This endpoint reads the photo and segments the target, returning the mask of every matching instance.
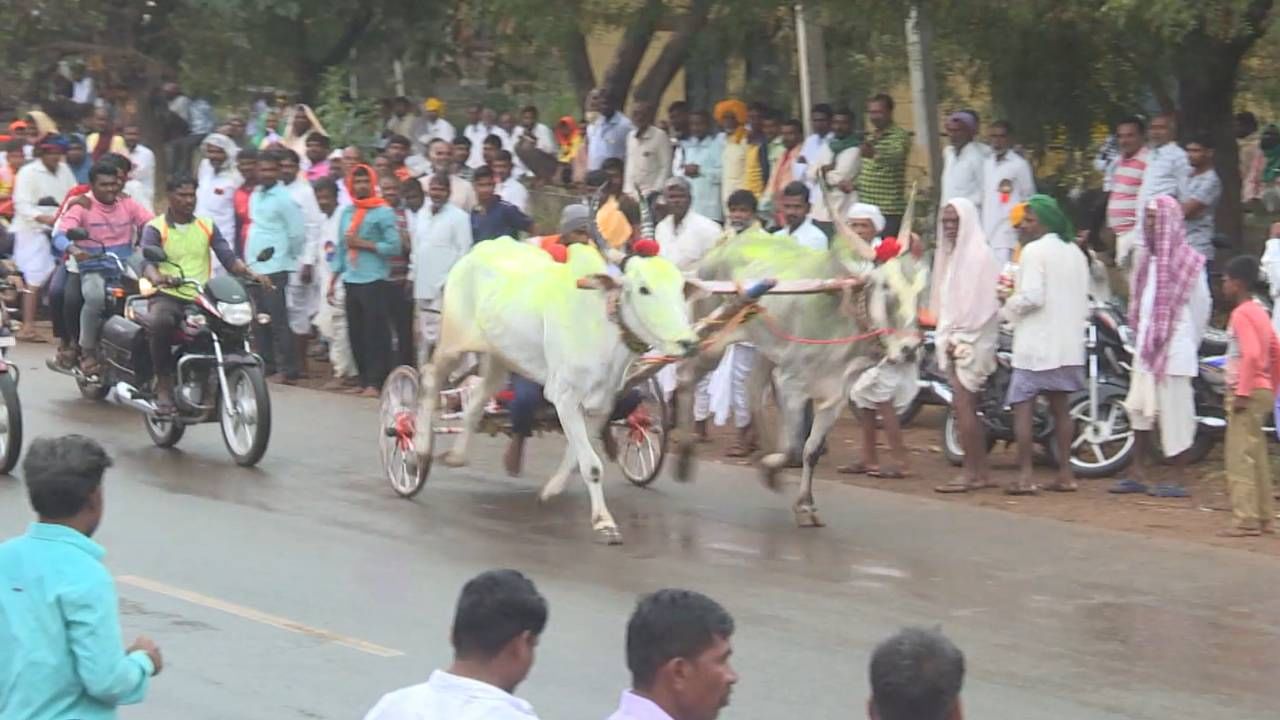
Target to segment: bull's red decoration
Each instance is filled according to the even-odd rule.
[[[648,238],[637,240],[633,245],[633,251],[635,255],[646,257],[653,257],[658,255],[660,247],[656,240]]]

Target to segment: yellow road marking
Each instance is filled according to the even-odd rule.
[[[312,627],[296,621],[191,591],[139,576],[126,575],[116,577],[117,582],[189,602],[198,605],[230,614],[245,619],[344,646],[369,654],[381,657],[393,657],[404,656],[403,652],[358,639],[342,635],[323,629]]]

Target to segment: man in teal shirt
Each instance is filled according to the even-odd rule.
[[[103,515],[102,477],[111,460],[97,442],[77,434],[58,438],[39,438],[30,445],[23,467],[31,504],[39,518],[24,535],[0,544],[0,720],[95,720],[116,717],[116,706],[141,702],[151,679],[163,668],[160,651],[150,639],[140,636],[130,648],[124,650],[118,615],[118,601],[111,576],[101,561],[105,550],[90,539]]]
[[[305,245],[305,223],[301,210],[284,184],[279,182],[281,162],[285,156],[278,151],[270,150],[261,154],[256,168],[257,186],[250,197],[249,208],[250,222],[244,260],[256,272],[271,279],[272,287],[251,286],[250,291],[257,309],[272,317],[268,325],[254,323],[256,349],[263,359],[266,372],[275,381],[291,384],[301,376],[300,360],[296,355],[296,344],[287,319],[286,291],[289,274],[298,270],[299,260]],[[274,252],[270,258],[261,262],[255,260],[268,248]]]

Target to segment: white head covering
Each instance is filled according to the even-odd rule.
[[[204,137],[202,145],[212,145],[221,149],[227,154],[227,162],[234,164],[239,152],[239,146],[232,139],[225,135],[220,133],[212,133]]]
[[[959,218],[959,227],[954,245],[945,240],[941,225],[941,211],[939,215],[938,245],[935,250],[930,307],[937,318],[939,332],[978,332],[998,312],[1000,306],[996,294],[1001,267],[988,246],[976,206],[967,198],[955,198],[945,204],[954,208]]]
[[[878,235],[883,232],[886,222],[883,214],[877,206],[866,203],[856,203],[847,211],[847,216],[848,220],[859,219],[871,220],[877,234]]]

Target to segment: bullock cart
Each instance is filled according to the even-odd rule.
[[[674,413],[656,376],[664,366],[685,359],[677,356],[644,355],[629,368],[623,387],[637,389],[641,402],[627,417],[610,422],[606,430],[612,440],[611,454],[628,481],[641,488],[653,482],[662,468],[668,449],[668,430],[674,425]],[[420,370],[403,364],[392,371],[382,389],[379,419],[379,447],[384,474],[392,489],[401,497],[413,498],[427,482],[431,463],[420,463],[414,449],[420,380]],[[716,342],[716,338],[751,318],[763,294],[797,294],[842,291],[857,282],[846,280],[825,280],[757,281],[747,288],[728,282],[702,282],[707,293],[735,296],[693,326],[704,348]],[[465,376],[450,388],[442,389],[432,425],[434,435],[455,435],[463,432],[463,411],[476,384]],[[478,430],[492,435],[509,435],[512,431],[506,406],[509,396],[505,391],[487,401]],[[549,403],[539,410],[533,430],[538,433],[560,432],[560,425]]]

